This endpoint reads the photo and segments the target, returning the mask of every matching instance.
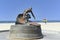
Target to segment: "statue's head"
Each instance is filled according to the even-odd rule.
[[[22,18],[23,16],[23,14],[20,14],[16,17],[18,18]]]

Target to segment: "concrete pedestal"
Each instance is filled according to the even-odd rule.
[[[40,27],[29,25],[26,24],[22,25],[12,25],[10,31],[10,40],[34,40],[43,38],[42,32],[41,31],[41,27],[39,26]]]

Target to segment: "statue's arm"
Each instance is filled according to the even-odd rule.
[[[35,20],[35,17],[32,11],[32,8],[31,8],[24,10],[23,15],[24,18],[27,14],[31,13]]]

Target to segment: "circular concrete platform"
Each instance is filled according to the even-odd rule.
[[[42,30],[42,32],[44,36],[44,38],[42,39],[37,39],[40,40],[60,40],[60,32],[48,30],[49,31],[45,30]],[[9,40],[9,32],[0,32],[0,40]]]

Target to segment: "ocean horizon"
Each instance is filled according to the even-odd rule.
[[[0,23],[15,23],[15,21],[0,21]],[[46,22],[60,22],[60,20],[49,20]],[[36,21],[31,21],[34,22],[44,22],[40,20],[41,21],[38,20]]]

